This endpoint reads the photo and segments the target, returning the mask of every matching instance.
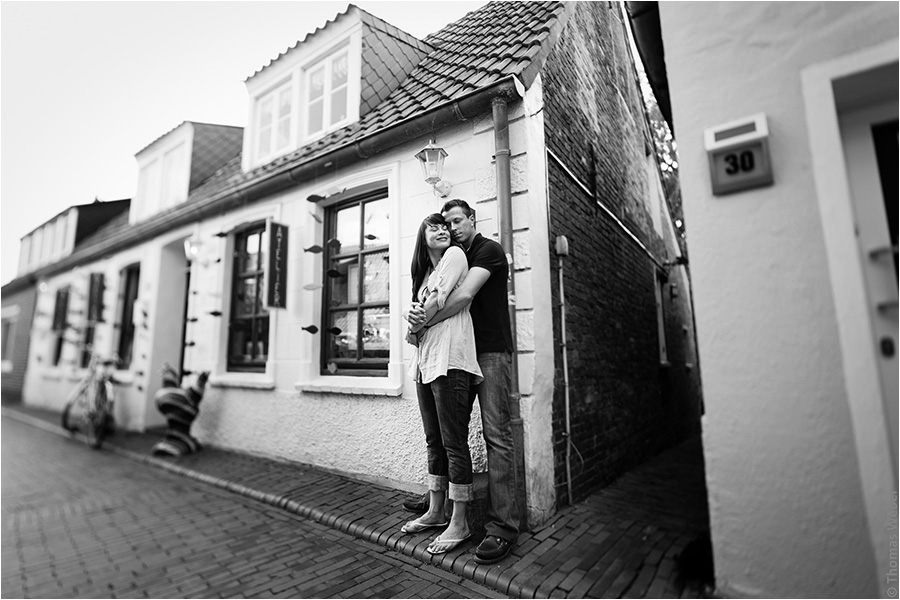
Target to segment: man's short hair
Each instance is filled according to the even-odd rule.
[[[461,199],[453,199],[446,202],[441,209],[441,213],[445,213],[455,207],[461,208],[466,217],[472,217],[475,215],[475,211],[469,206],[467,202]]]

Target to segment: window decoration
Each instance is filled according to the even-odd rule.
[[[329,210],[326,217],[326,240],[324,254],[325,277],[323,311],[323,373],[386,374],[390,348],[389,279],[389,209],[386,191],[382,190],[351,202],[339,205]]]
[[[268,233],[263,222],[235,234],[235,243],[228,350],[228,371],[264,371],[268,356],[269,334],[269,317],[265,302],[265,289],[264,282]]]

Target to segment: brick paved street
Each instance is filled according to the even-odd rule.
[[[504,597],[467,579],[273,507],[157,469],[147,467],[105,451],[92,451],[83,443],[2,418],[2,597],[87,597],[326,597],[452,597],[461,598]]]

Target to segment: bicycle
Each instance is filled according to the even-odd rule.
[[[87,374],[70,394],[61,416],[62,427],[73,434],[80,428],[86,436],[89,446],[95,449],[100,449],[106,436],[114,430],[114,403],[113,370],[118,360],[114,358],[102,358],[92,353]]]

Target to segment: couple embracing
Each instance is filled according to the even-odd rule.
[[[428,465],[428,498],[418,507],[426,513],[402,526],[405,533],[443,529],[426,549],[433,554],[449,552],[471,536],[466,517],[466,506],[473,498],[473,473],[468,441],[469,419],[476,394],[479,400],[487,452],[489,483],[489,504],[485,537],[475,550],[476,562],[490,565],[507,557],[518,535],[519,511],[516,494],[516,465],[510,420],[509,399],[512,343],[507,298],[508,261],[500,245],[476,232],[474,212],[464,200],[445,202],[441,213],[427,216],[419,228],[411,266],[413,302],[407,315],[409,326],[406,340],[416,346],[410,373],[416,382],[419,405],[425,431]],[[444,504],[448,496],[454,506],[449,524],[445,518]]]

